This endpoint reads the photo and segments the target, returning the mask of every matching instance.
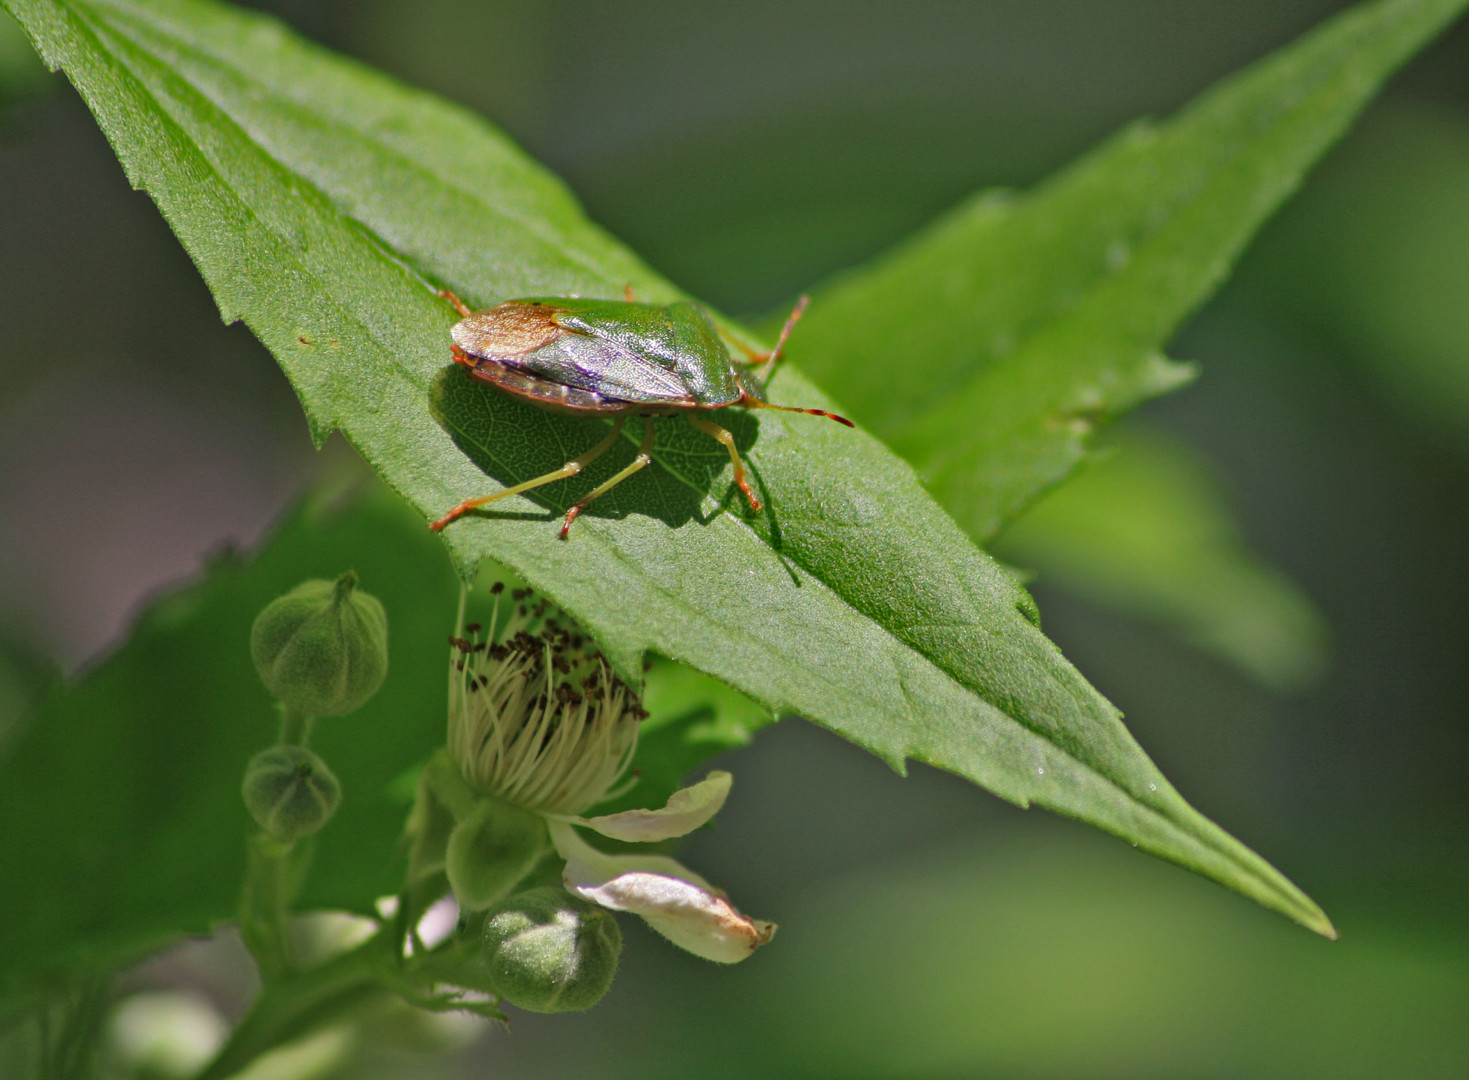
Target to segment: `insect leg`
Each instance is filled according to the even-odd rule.
[[[566,539],[572,523],[588,504],[651,462],[651,452],[654,434],[654,417],[648,416],[643,418],[644,430],[638,453],[633,462],[591,492],[579,499],[568,509],[559,535],[560,539]]]
[[[452,291],[448,289],[437,290],[437,295],[449,302],[459,313],[462,317],[467,317],[473,314],[472,310]]]
[[[747,481],[743,464],[732,435],[725,429],[690,412],[688,419],[693,426],[709,435],[724,445],[728,451],[733,465],[735,483],[745,495],[754,511],[759,512],[762,506]]]
[[[607,436],[589,450],[554,471],[487,496],[466,499],[451,510],[443,517],[429,526],[435,531],[439,531],[468,511],[509,496],[521,493],[575,475],[613,446],[625,423],[625,417],[618,416]],[[608,485],[604,485],[594,495],[601,492]]]
[[[771,365],[766,376],[767,383],[774,370],[774,365],[780,359],[786,342],[794,326],[802,316],[809,303],[809,296],[802,295],[798,300],[783,326],[774,349],[767,353],[752,350],[738,342],[733,342],[738,349],[745,354],[752,366],[756,366],[767,363]]]

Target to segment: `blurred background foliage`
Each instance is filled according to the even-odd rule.
[[[779,945],[735,970],[714,970],[627,925],[630,943],[614,994],[586,1016],[524,1017],[431,1065],[404,1053],[405,1032],[367,1047],[352,1075],[1208,1077],[1459,1077],[1469,1054],[1469,877],[1465,540],[1469,498],[1469,27],[1460,26],[1406,71],[1268,229],[1225,290],[1173,343],[1171,354],[1202,363],[1201,380],[1120,427],[1114,453],[1000,538],[1000,555],[1032,571],[1048,634],[1128,716],[1129,727],[1195,805],[1290,872],[1331,913],[1344,939],[1329,945],[1214,887],[1059,819],[1022,812],[921,766],[903,781],[850,745],[792,721],[723,761],[740,779],[717,832],[687,844],[690,865],[737,886],[743,907],[783,923]],[[309,36],[484,112],[570,183],[595,217],[686,289],[731,312],[762,315],[817,279],[878,251],[981,186],[1028,187],[1138,115],[1165,116],[1207,86],[1345,5],[1311,0],[728,4],[284,0],[264,5]],[[344,446],[313,455],[299,409],[272,360],[242,327],[222,327],[203,284],[145,196],[133,192],[75,93],[42,71],[11,23],[0,20],[0,640],[0,737],[51,663],[73,670],[116,638],[139,600],[227,541],[249,545],[311,480],[355,469]],[[139,985],[191,983],[227,1013],[243,1000],[238,967],[216,948],[166,957],[135,976]],[[1177,564],[1187,595],[1215,598],[1210,618],[1109,552],[1171,534],[1153,569],[1192,545],[1200,557]],[[1108,520],[1122,488],[1155,492],[1129,520]]]

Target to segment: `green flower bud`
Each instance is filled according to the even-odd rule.
[[[531,872],[550,846],[544,818],[491,796],[482,796],[476,801],[473,811],[456,824],[449,837],[445,867],[450,885],[460,906],[471,911],[487,908],[507,895]]]
[[[251,635],[252,657],[266,687],[287,706],[311,717],[344,715],[363,705],[380,687],[387,670],[387,620],[380,601],[357,588],[356,573],[347,571],[335,582],[310,579],[268,605],[257,617]]]
[[[612,913],[574,897],[559,887],[544,887],[517,894],[487,914],[484,926],[484,959],[493,987],[510,1003],[524,1010],[545,1013],[578,1011],[590,1008],[606,994],[614,977],[622,945],[620,930]]]
[[[278,840],[290,842],[315,833],[330,819],[339,804],[341,788],[339,781],[318,755],[302,746],[275,746],[256,755],[248,765],[242,789],[244,800],[251,814],[261,828]]]

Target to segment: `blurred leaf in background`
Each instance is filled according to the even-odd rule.
[[[10,737],[20,729],[22,720],[50,684],[56,681],[59,675],[53,664],[30,643],[19,640],[10,634],[0,635],[0,756],[8,749]]]
[[[1274,691],[1289,692],[1308,688],[1325,670],[1328,631],[1322,616],[1296,585],[1253,553],[1239,537],[1230,506],[1213,471],[1185,444],[1161,432],[1133,423],[1113,433],[1096,461],[1038,503],[999,536],[995,553],[1091,600],[1170,625],[1197,646],[1229,662]]]
[[[37,91],[48,80],[48,73],[23,32],[8,12],[0,13],[0,123],[11,107]]]
[[[1460,1075],[1469,1039],[1460,1020],[1469,1001],[1469,947],[1374,915],[1333,947],[1261,922],[1192,882],[1139,859],[1113,860],[1092,838],[1018,824],[1003,837],[977,835],[821,881],[788,902],[800,929],[757,984],[730,995],[695,971],[649,970],[643,1000],[621,1004],[622,1014],[583,1032],[584,1045],[633,1053],[634,1041],[618,1033],[658,1025],[660,1076],[1003,1077],[1007,1078],[1234,1077],[1268,1080],[1411,1077],[1451,1080]],[[569,1045],[550,1059],[568,1075],[631,1077],[649,1074],[646,1068],[600,1067],[586,1050]],[[500,1075],[517,1080],[537,1074],[510,1039],[495,1039]]]
[[[1187,316],[1217,289],[1252,236],[1374,95],[1383,80],[1462,11],[1462,3],[1358,5],[1217,86],[1165,124],[1137,123],[1032,192],[1019,197],[980,193],[900,247],[816,290],[816,303],[790,350],[856,417],[882,435],[917,468],[941,502],[980,543],[1078,467],[1097,424],[1184,384],[1194,373],[1161,352]]]
[[[1377,108],[1356,137],[1330,160],[1297,209],[1272,236],[1262,262],[1267,274],[1260,283],[1278,308],[1288,305],[1308,317],[1316,332],[1339,347],[1410,423],[1423,425],[1427,433],[1462,452],[1469,437],[1469,198],[1469,125],[1461,113],[1439,106],[1401,102]]]
[[[371,913],[374,898],[395,892],[401,878],[395,851],[408,803],[392,794],[391,781],[443,741],[444,664],[455,595],[453,576],[427,531],[403,527],[404,510],[393,497],[380,493],[344,515],[313,504],[284,522],[277,538],[248,563],[232,552],[219,555],[203,579],[159,597],[145,609],[129,640],[76,681],[51,686],[10,742],[0,785],[0,906],[18,915],[0,922],[0,948],[6,992],[41,969],[106,967],[189,933],[205,933],[234,913],[244,866],[246,813],[238,790],[246,761],[274,740],[279,718],[249,656],[249,629],[260,608],[306,578],[331,578],[349,568],[388,606],[391,680],[369,705],[351,716],[321,722],[314,744],[345,784],[345,796],[328,841],[319,845],[303,899],[306,905]]]

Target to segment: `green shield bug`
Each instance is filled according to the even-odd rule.
[[[626,301],[553,297],[512,300],[476,313],[446,289],[441,293],[463,316],[451,329],[453,358],[475,377],[547,410],[613,418],[612,429],[603,440],[556,470],[487,496],[465,499],[429,527],[439,531],[470,510],[575,475],[613,446],[630,414],[644,418],[643,437],[634,462],[578,500],[567,511],[559,535],[564,540],[573,521],[590,502],[650,463],[655,417],[685,414],[691,424],[726,446],[733,465],[734,480],[756,512],[763,508],[750,486],[732,435],[703,415],[723,407],[768,408],[825,416],[851,427],[851,421],[823,410],[774,405],[765,400],[764,385],[748,369],[777,362],[790,331],[807,304],[802,297],[784,325],[774,350],[766,354],[743,349],[750,363],[738,366],[705,310],[687,300],[664,306],[635,302],[629,287]]]

